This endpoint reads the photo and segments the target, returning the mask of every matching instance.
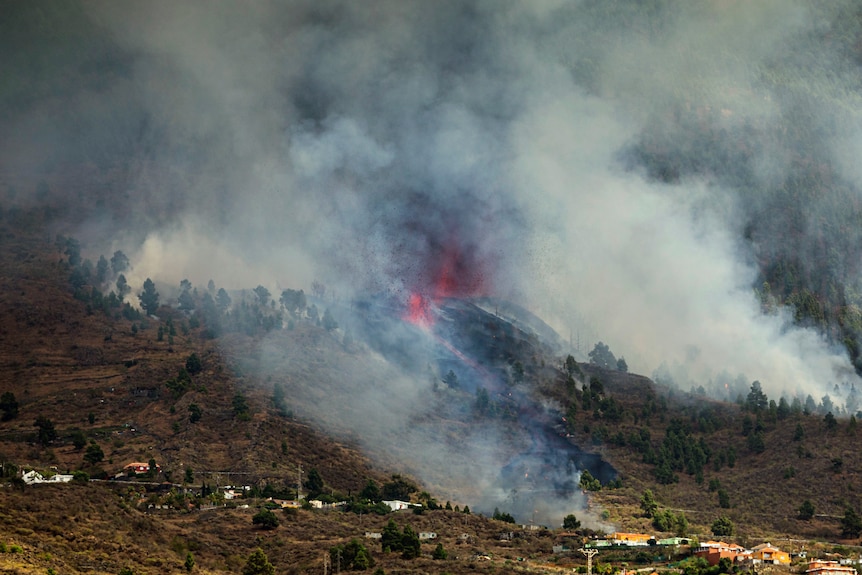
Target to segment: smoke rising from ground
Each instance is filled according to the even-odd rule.
[[[233,287],[306,287],[317,277],[342,296],[382,292],[406,301],[409,295],[493,295],[527,305],[565,334],[590,325],[635,372],[650,373],[664,363],[685,388],[739,375],[759,380],[770,397],[800,393],[820,397],[838,383],[857,379],[845,349],[826,336],[826,323],[793,322],[792,311],[771,309],[755,294],[774,260],[793,262],[786,293],[796,293],[806,281],[858,315],[859,265],[846,247],[858,244],[859,230],[845,215],[859,210],[860,88],[860,15],[851,2],[697,0],[693,2],[555,1],[532,5],[517,2],[448,0],[440,2],[206,2],[88,2],[67,20],[88,33],[62,38],[80,48],[81,62],[65,63],[51,45],[27,47],[67,71],[44,86],[25,80],[38,75],[15,60],[22,84],[6,86],[6,95],[21,112],[3,117],[16,146],[4,145],[3,171],[50,169],[81,162],[113,176],[103,204],[79,230],[112,230],[103,241],[130,253],[137,275],[175,284],[183,278]],[[16,98],[28,89],[40,97],[23,105]]]

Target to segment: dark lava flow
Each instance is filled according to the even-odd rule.
[[[474,397],[480,386],[488,392],[489,398],[508,412],[510,418],[504,423],[528,438],[529,448],[501,462],[499,486],[506,495],[494,502],[486,501],[484,505],[497,506],[513,514],[518,521],[526,522],[535,517],[537,500],[553,495],[556,499],[571,500],[579,490],[578,479],[582,470],[587,470],[604,484],[616,478],[617,471],[597,454],[585,452],[568,437],[560,412],[538,403],[523,386],[509,384],[513,364],[519,361],[525,364],[535,353],[556,358],[562,353],[561,340],[545,323],[522,308],[490,298],[448,298],[435,302],[422,302],[421,314],[387,298],[376,298],[355,304],[354,309],[363,318],[361,326],[356,326],[368,343],[390,360],[414,372],[433,358],[439,374],[446,374],[451,370],[457,375],[459,387]],[[406,306],[417,306],[415,299]],[[489,509],[478,509],[487,514]]]

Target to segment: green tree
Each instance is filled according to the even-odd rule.
[[[100,286],[105,283],[107,279],[107,275],[109,267],[108,260],[103,256],[105,255],[101,255],[96,265],[96,277]]]
[[[69,237],[65,239],[65,245],[63,253],[67,256],[69,265],[72,267],[78,266],[81,262],[80,243],[76,238]]]
[[[381,549],[384,553],[389,552],[396,552],[401,551],[402,537],[402,533],[401,531],[393,519],[390,519],[386,526],[383,528],[381,536]]]
[[[269,561],[262,549],[258,548],[251,554],[242,570],[242,575],[275,575],[275,568]]]
[[[437,560],[446,560],[448,556],[447,552],[443,546],[442,543],[438,543],[433,552],[432,553],[432,559]]]
[[[651,490],[647,489],[644,492],[640,501],[640,505],[645,517],[652,518],[657,511],[658,505]]]
[[[801,505],[798,511],[798,519],[807,521],[813,518],[815,511],[814,507],[810,500],[805,500]]]
[[[492,519],[514,524],[515,520],[513,516],[506,512],[500,512],[498,508],[495,508],[494,512],[492,516]]]
[[[248,421],[250,418],[250,411],[245,395],[238,391],[233,397],[232,402],[232,406],[235,417],[236,417],[242,421]]]
[[[279,416],[286,418],[291,417],[292,413],[288,405],[286,398],[286,392],[283,384],[279,382],[274,384],[272,401]]]
[[[191,552],[188,552],[185,559],[184,566],[187,572],[191,572],[195,566],[195,560]]]
[[[616,366],[618,371],[624,372],[628,372],[628,368],[627,363],[624,357],[620,357],[617,361],[617,365]]]
[[[195,300],[192,294],[192,284],[188,279],[184,279],[180,282],[181,292],[177,299],[178,305],[178,309],[185,311],[191,311],[195,309]]]
[[[862,517],[852,507],[848,506],[845,510],[845,514],[841,520],[842,533],[842,537],[850,539],[859,537],[862,532]]]
[[[267,306],[271,295],[268,289],[261,285],[258,285],[253,291],[257,297],[260,305],[263,307]]]
[[[735,527],[732,521],[726,516],[721,516],[713,522],[711,529],[714,535],[719,537],[730,536],[734,534]]]
[[[292,315],[297,315],[302,313],[305,309],[307,304],[305,295],[303,290],[284,289],[279,300],[286,310]]]
[[[413,559],[419,557],[421,554],[421,545],[418,535],[409,524],[404,529],[401,539],[401,544],[402,558],[407,559]]]
[[[75,430],[72,434],[72,442],[74,447],[76,451],[82,450],[87,444],[87,438],[85,434],[80,430]]]
[[[355,571],[366,570],[374,566],[375,563],[368,550],[363,544],[356,539],[353,539],[345,545],[338,545],[330,549],[330,557],[333,563],[337,565],[339,561],[342,568]]]
[[[156,290],[153,281],[148,277],[143,284],[143,291],[138,296],[142,307],[147,315],[154,315],[159,306],[159,294]]]
[[[838,422],[830,410],[824,417],[824,422],[826,429],[830,432],[834,431],[838,427]]]
[[[564,363],[566,372],[569,377],[574,377],[574,375],[580,371],[580,370],[574,357],[570,354],[566,356],[565,365]]]
[[[44,416],[38,416],[33,425],[38,428],[37,439],[40,444],[44,446],[48,445],[58,437],[53,422],[48,418]]]
[[[395,473],[390,481],[384,484],[381,490],[382,498],[388,500],[409,500],[410,495],[418,491],[417,487],[414,483]]]
[[[579,483],[582,488],[587,491],[600,491],[602,486],[600,481],[592,476],[590,472],[586,469],[582,471]]]
[[[121,273],[118,276],[115,283],[117,292],[116,293],[119,303],[123,301],[125,297],[131,291],[131,287],[128,284],[125,275]]]
[[[766,395],[762,390],[761,385],[759,381],[753,381],[745,403],[746,409],[752,412],[757,413],[764,411],[768,405],[768,399]]]
[[[308,473],[307,479],[302,483],[308,493],[308,498],[312,499],[323,492],[324,486],[324,480],[316,468],[311,468]]]
[[[718,489],[718,497],[719,507],[724,508],[730,508],[730,501],[728,492],[724,489]]]
[[[796,441],[801,441],[804,437],[804,429],[801,424],[802,423],[797,423],[794,433],[793,440]]]
[[[563,524],[563,528],[569,530],[575,530],[580,529],[581,523],[574,514],[569,514],[564,517]]]
[[[8,421],[16,417],[19,412],[19,405],[13,392],[7,391],[0,395],[0,411],[2,411],[2,416],[0,416],[0,420],[4,421]]]
[[[486,415],[489,411],[491,406],[490,397],[487,390],[483,387],[479,386],[476,391],[476,397],[474,405],[476,411],[482,415]]]
[[[782,396],[779,401],[776,411],[776,415],[778,420],[783,420],[790,416],[791,412],[791,408],[786,399]]]
[[[758,431],[749,435],[747,441],[748,446],[749,450],[755,453],[763,453],[766,449],[763,432]]]
[[[595,345],[592,351],[587,354],[592,364],[608,369],[616,369],[617,365],[617,361],[613,353],[610,351],[609,346],[600,341],[595,344]]]
[[[378,502],[382,499],[379,487],[375,481],[369,478],[366,483],[359,495],[360,498],[373,502]]]
[[[197,423],[201,419],[202,415],[202,411],[200,407],[196,404],[193,403],[188,405],[189,419],[190,423]]]
[[[229,295],[224,288],[220,288],[217,293],[215,300],[216,306],[223,312],[229,308],[231,304],[231,299]]]
[[[103,451],[97,443],[93,442],[87,447],[84,457],[84,460],[91,465],[94,465],[104,460],[104,455]]]
[[[129,269],[130,263],[129,259],[121,250],[116,250],[110,260],[111,271],[112,270],[114,274],[120,274],[124,272]]]
[[[442,381],[449,387],[453,389],[458,389],[459,385],[458,378],[454,371],[450,369],[446,375],[444,376]]]
[[[198,355],[193,352],[188,357],[186,361],[185,365],[187,372],[191,375],[195,375],[201,372],[203,368],[201,361]]]
[[[328,307],[324,312],[322,320],[322,325],[326,331],[332,331],[338,328],[338,324],[332,315]]]
[[[269,509],[264,508],[254,515],[252,521],[254,525],[260,525],[263,529],[270,530],[277,528],[279,525],[279,521],[276,515]]]
[[[194,481],[194,472],[192,468],[191,467],[187,467],[185,468],[184,477],[184,483],[188,484],[192,484]]]

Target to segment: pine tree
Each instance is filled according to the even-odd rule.
[[[246,564],[242,570],[242,575],[275,575],[275,568],[269,561],[262,549],[258,548],[249,557]]]

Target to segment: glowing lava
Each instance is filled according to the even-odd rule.
[[[403,319],[415,325],[428,328],[434,323],[432,313],[431,315],[429,301],[422,295],[414,292],[410,295],[406,312],[403,317]]]
[[[466,252],[459,249],[457,240],[450,239],[437,253],[426,262],[426,273],[419,274],[417,283],[409,297],[403,319],[415,325],[428,328],[434,325],[434,315],[431,307],[446,298],[470,297],[482,295],[486,292],[484,266],[470,250]]]

